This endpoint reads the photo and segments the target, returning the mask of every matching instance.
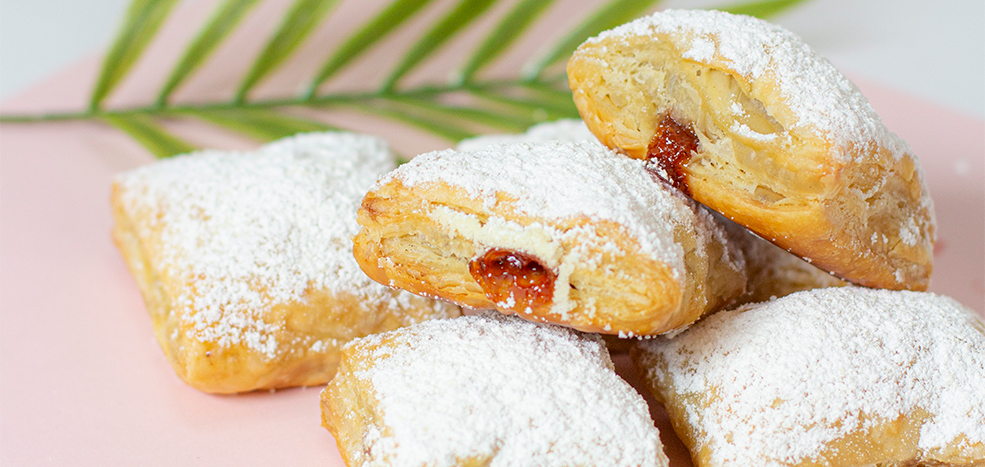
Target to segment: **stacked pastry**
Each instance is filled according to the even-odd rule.
[[[477,148],[471,151],[447,150],[421,155],[382,178],[363,200],[358,219],[362,227],[355,239],[354,254],[365,272],[375,280],[427,296],[435,296],[473,308],[489,308],[591,332],[632,336],[656,335],[687,326],[702,315],[741,301],[786,294],[796,290],[840,284],[838,280],[721,218],[717,217],[654,175],[644,162],[625,158],[593,140],[567,122],[537,126],[526,135],[500,139],[537,141],[544,132],[565,140],[526,143],[500,143],[489,140],[464,142],[461,146]]]
[[[782,247],[855,284],[886,289],[925,290],[930,276],[934,225],[933,209],[917,162],[906,144],[886,129],[854,85],[789,32],[759,20],[713,12],[673,11],[642,18],[583,43],[567,65],[574,99],[588,127],[605,145],[646,164],[684,193]],[[982,465],[985,455],[985,326],[966,309],[946,298],[923,293],[847,287],[804,292],[708,317],[674,339],[658,338],[639,344],[632,354],[653,394],[668,407],[675,428],[699,466],[752,465]]]
[[[583,120],[537,126],[525,134],[467,140],[456,149],[423,154],[397,169],[385,144],[376,138],[340,133],[301,136],[267,146],[253,154],[205,153],[177,158],[121,175],[114,184],[115,238],[142,290],[159,340],[179,376],[206,392],[230,392],[331,382],[322,394],[322,417],[349,466],[545,465],[668,465],[644,400],[616,375],[605,343],[597,335],[652,338],[634,344],[632,357],[698,465],[982,465],[985,461],[985,325],[957,303],[925,292],[931,273],[934,212],[917,161],[905,143],[887,130],[854,85],[790,33],[759,20],[714,12],[668,11],[632,22],[585,42],[568,63],[569,82]],[[461,318],[459,307],[495,310]]]
[[[843,278],[860,285],[894,289],[925,290],[931,274],[934,213],[917,161],[906,144],[887,129],[853,83],[791,33],[761,20],[718,12],[670,11],[640,19],[604,33],[580,46],[568,63],[568,75],[576,105],[589,128],[606,145],[629,157],[644,160],[667,180],[697,200],[778,245]]]
[[[583,358],[550,358],[571,349],[543,338],[532,344],[517,318],[545,324],[524,325],[545,333],[559,325],[580,331],[625,336],[674,335],[641,341],[632,352],[652,391],[668,408],[676,430],[698,465],[978,465],[985,461],[985,326],[967,310],[949,299],[921,292],[846,287],[831,275],[868,288],[925,290],[930,276],[934,226],[933,209],[916,160],[904,142],[888,131],[855,87],[790,33],[755,19],[708,12],[664,12],[626,25],[587,41],[569,61],[569,79],[580,112],[595,141],[577,124],[532,130],[529,135],[469,142],[457,149],[423,154],[379,180],[362,201],[353,251],[363,270],[376,281],[423,295],[513,315],[510,332],[464,321],[428,323],[363,340],[348,347],[340,372],[323,394],[323,417],[350,465],[595,465],[617,463],[570,447],[569,438],[539,428],[556,423],[526,392],[560,394],[551,406],[580,421],[587,396],[565,396],[569,373],[587,374],[585,384],[598,388],[596,371],[574,370]],[[619,391],[604,388],[598,402],[601,417],[617,421],[609,402]],[[651,446],[634,428],[612,425],[619,439]],[[546,387],[524,378],[531,372],[550,380]],[[650,465],[633,453],[621,463]],[[772,298],[700,320],[714,312]],[[607,444],[598,434],[580,443]],[[420,410],[425,400],[449,401]]]

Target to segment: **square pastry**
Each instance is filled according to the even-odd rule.
[[[573,54],[566,69],[574,100],[588,128],[607,146],[627,156],[646,161],[653,170],[698,201],[775,244],[854,284],[878,288],[926,290],[932,270],[935,218],[933,206],[916,156],[905,142],[889,130],[857,87],[793,33],[759,19],[716,11],[664,10],[601,33],[585,42]]]
[[[843,287],[806,291],[710,316],[672,339],[658,338],[639,343],[633,350],[634,361],[657,400],[665,404],[676,432],[690,449],[696,467],[738,466],[985,466],[985,324],[966,308],[949,298],[928,293]]]
[[[437,317],[458,316],[459,308],[382,286],[365,277],[353,258],[351,236],[358,230],[354,215],[362,196],[375,179],[395,167],[395,159],[383,139],[346,133],[306,134],[270,144],[253,153],[207,151],[164,160],[117,176],[111,196],[115,219],[113,236],[142,292],[159,342],[179,377],[192,386],[207,392],[226,393],[328,382],[335,373],[340,347],[351,339]]]
[[[322,393],[323,424],[331,431],[348,466],[438,467],[491,465],[653,467],[669,465],[643,397],[617,375],[604,344],[596,335],[584,334],[559,326],[535,323],[490,312],[482,315],[432,321],[356,340],[345,347],[339,373]]]

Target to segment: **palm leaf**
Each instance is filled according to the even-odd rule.
[[[473,91],[472,96],[476,99],[477,105],[494,111],[528,127],[545,121],[571,117],[570,115],[557,112],[552,109],[546,109],[537,103],[502,96],[494,92],[482,91]]]
[[[250,109],[246,110],[226,109],[212,109],[208,110],[199,110],[186,112],[189,114],[263,142],[271,141],[303,132],[308,132],[334,130],[335,128],[321,122],[276,112],[265,109]]]
[[[525,83],[507,90],[474,89],[472,93],[481,98],[513,106],[546,112],[558,118],[575,118],[579,115],[570,95],[570,91],[551,90],[547,88],[540,88]]]
[[[104,60],[101,72],[90,98],[89,106],[91,111],[95,111],[99,109],[103,101],[129,71],[139,58],[175,5],[178,0],[134,0],[128,9],[123,24],[114,42]]]
[[[161,119],[174,117],[219,126],[263,142],[302,132],[335,129],[316,118],[305,118],[288,112],[305,108],[313,113],[342,107],[396,121],[453,141],[491,131],[518,132],[540,121],[578,117],[564,73],[557,65],[588,37],[629,20],[653,7],[659,0],[607,0],[595,8],[591,2],[583,2],[593,11],[583,16],[542,54],[533,55],[522,70],[506,78],[483,79],[480,72],[510,48],[554,4],[553,0],[461,0],[438,2],[431,0],[393,0],[338,44],[318,44],[331,52],[300,94],[270,99],[250,99],[251,90],[292,56],[340,0],[293,0],[238,86],[234,100],[175,105],[168,99],[218,50],[220,45],[238,26],[259,0],[222,0],[201,27],[165,80],[152,105],[116,110],[99,108],[145,50],[178,0],[132,0],[117,38],[107,54],[87,111],[39,115],[0,115],[1,122],[30,122],[60,120],[100,120],[128,134],[159,158],[191,151],[195,147],[161,127]],[[369,82],[354,90],[318,94],[318,88],[430,5],[441,10],[399,61],[382,65],[390,69],[380,88]],[[457,67],[457,79],[446,83],[425,82],[411,87],[397,87],[399,82],[500,1],[511,2]],[[748,0],[743,4],[723,6],[723,10],[763,17],[779,13],[805,0]]]
[[[346,65],[363,51],[376,43],[402,24],[432,0],[396,0],[354,34],[326,61],[315,78],[310,84],[306,94],[307,99],[313,98],[317,92],[317,88],[336,72]]]
[[[339,0],[296,0],[284,18],[277,31],[256,60],[245,78],[241,83],[236,93],[236,102],[244,102],[249,91],[262,79],[279,66],[304,40],[329,11],[337,4]]]
[[[547,106],[560,112],[565,112],[573,115],[577,115],[577,109],[571,96],[570,91],[566,86],[564,90],[538,83],[525,83],[522,89],[525,95],[538,101],[543,103]]]
[[[661,0],[613,0],[599,9],[560,40],[544,55],[537,60],[526,65],[523,74],[527,79],[532,80],[540,76],[546,68],[568,58],[580,44],[589,38],[603,31],[632,20],[660,1]]]
[[[520,0],[511,12],[503,18],[497,26],[475,52],[459,73],[455,81],[460,83],[472,81],[475,74],[483,67],[489,63],[505,50],[533,23],[554,0]]]
[[[403,106],[389,100],[381,99],[366,103],[354,103],[349,105],[356,110],[384,117],[420,128],[453,142],[476,136],[477,132],[462,126],[461,122],[438,114],[419,109],[415,109],[410,106]]]
[[[784,11],[797,4],[802,3],[802,0],[763,0],[732,6],[724,6],[715,9],[722,11],[737,14],[747,15],[765,19],[776,15]]]
[[[408,97],[399,97],[392,100],[398,103],[415,107],[435,115],[440,115],[453,120],[465,121],[502,131],[521,132],[537,122],[512,112],[504,112],[489,108],[469,107],[450,105],[431,99]]]
[[[454,8],[436,24],[411,48],[407,54],[385,81],[382,90],[391,91],[400,79],[446,42],[490,7],[494,0],[461,0]]]
[[[157,98],[157,105],[163,107],[174,90],[195,70],[207,59],[221,42],[234,28],[251,8],[256,5],[257,0],[225,0],[218,8],[213,16],[202,29],[186,50],[176,66],[172,71]]]
[[[485,100],[512,108],[515,111],[529,116],[529,118],[536,122],[540,122],[568,118],[578,118],[577,111],[572,112],[562,109],[557,108],[553,102],[541,101],[534,99],[509,96],[504,94],[486,90],[473,90],[473,95]]]
[[[126,116],[120,115],[106,115],[101,117],[104,121],[128,134],[150,151],[156,158],[166,158],[194,151],[196,147],[169,133],[159,126],[151,117],[139,114]]]

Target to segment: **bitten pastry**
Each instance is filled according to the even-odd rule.
[[[458,307],[386,288],[365,277],[352,257],[350,236],[356,232],[355,212],[361,197],[376,178],[395,166],[394,157],[382,139],[345,133],[307,134],[267,145],[255,153],[205,152],[165,160],[117,176],[111,197],[115,218],[113,236],[142,292],[159,342],[179,377],[202,391],[221,393],[324,383],[335,373],[340,347],[351,339],[436,317],[459,316]]]
[[[357,219],[362,228],[354,239],[356,259],[368,275],[378,281],[423,295],[443,298],[473,308],[493,308],[530,319],[565,325],[584,331],[633,336],[658,334],[685,326],[702,315],[722,308],[745,289],[742,254],[725,241],[723,229],[696,204],[646,171],[642,162],[620,157],[596,142],[554,143],[498,145],[471,152],[439,151],[419,156],[381,179],[363,200]]]
[[[482,315],[432,321],[356,340],[345,347],[339,373],[321,394],[323,424],[333,435],[347,466],[436,467],[501,465],[651,467],[669,465],[644,399],[615,373],[612,362],[600,339],[557,326],[542,325],[490,312]]]
[[[779,466],[985,465],[985,324],[952,299],[927,293],[843,287],[796,293],[780,299],[710,316],[672,339],[659,338],[643,342],[633,349],[633,358],[654,394],[667,408],[676,432],[689,448],[697,467],[746,465]]]
[[[711,11],[665,11],[628,23],[586,41],[568,62],[568,77],[580,115],[601,142],[633,158],[649,160],[654,170],[698,201],[821,268],[857,284],[879,288],[925,290],[931,274],[935,225],[933,208],[918,163],[907,144],[888,130],[854,84],[790,32],[757,19]]]

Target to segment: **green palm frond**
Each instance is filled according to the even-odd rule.
[[[102,70],[90,99],[90,111],[97,111],[107,96],[129,71],[139,58],[172,10],[178,0],[133,0],[128,10],[121,28],[113,45],[108,52],[104,60]]]
[[[265,47],[240,85],[236,93],[236,101],[241,102],[245,101],[247,94],[259,81],[270,73],[287,58],[302,42],[339,0],[295,0],[279,27]]]
[[[386,80],[383,86],[383,91],[392,91],[398,80],[411,70],[461,30],[487,10],[494,2],[494,0],[461,0],[453,9],[433,26],[408,52],[404,58]]]
[[[520,38],[522,34],[545,10],[554,0],[520,0],[509,14],[503,17],[496,28],[488,35],[453,81],[458,82],[471,81],[479,70],[494,59],[516,40]]]
[[[287,63],[324,23],[342,0],[290,0],[281,20],[241,79],[232,99],[191,104],[174,104],[171,96],[211,59],[218,47],[256,10],[260,0],[217,0],[217,6],[185,48],[155,97],[148,95],[148,106],[124,109],[105,109],[104,103],[144,53],[174,9],[178,0],[132,0],[116,39],[107,52],[86,111],[57,114],[0,116],[2,122],[27,122],[61,120],[99,120],[126,133],[157,157],[167,157],[193,150],[195,146],[169,131],[167,121],[175,119],[219,127],[263,143],[300,132],[337,129],[317,116],[335,110],[346,110],[400,123],[454,142],[486,132],[518,132],[540,121],[578,117],[561,65],[584,39],[655,9],[660,0],[609,0],[583,3],[585,11],[552,42],[526,56],[526,64],[507,78],[484,78],[483,71],[501,57],[559,4],[551,0],[457,0],[448,4],[426,0],[392,0],[347,34],[337,43],[317,44],[325,60],[296,95],[274,99],[251,98],[253,89]],[[423,31],[396,60],[378,65],[380,80],[364,82],[358,90],[318,92],[344,69],[379,47],[399,29],[423,25]],[[479,32],[477,43],[454,64],[449,67],[446,78],[407,86],[407,77],[476,25],[484,17],[489,30]],[[805,0],[756,0],[745,3],[723,5],[720,10],[762,17],[773,16]],[[425,12],[434,18],[429,25],[414,21]]]
[[[246,135],[261,142],[268,142],[302,132],[322,131],[331,130],[335,128],[318,121],[290,115],[268,109],[219,109],[191,110],[183,113]]]
[[[385,37],[433,0],[394,0],[393,2],[340,46],[337,50],[321,68],[318,74],[309,86],[306,96],[309,100],[314,98],[317,91],[317,87],[359,55],[363,51]]]
[[[229,34],[252,7],[256,5],[257,0],[225,0],[186,50],[159,93],[157,100],[157,105],[163,107],[174,90],[196,69],[207,59],[223,39]]]
[[[105,115],[101,117],[107,123],[127,133],[152,153],[155,157],[164,158],[194,150],[194,146],[177,137],[172,135],[162,128],[152,119],[148,115],[135,114],[133,115]]]
[[[547,67],[565,60],[572,54],[577,47],[587,39],[601,32],[634,19],[659,2],[659,0],[616,0],[606,3],[565,36],[549,50],[550,51],[526,66],[522,73],[530,80],[535,80],[540,77]]]
[[[470,128],[467,124],[444,115],[415,107],[411,105],[406,105],[387,99],[379,99],[363,103],[352,103],[348,105],[359,110],[395,120],[427,131],[450,140],[455,141],[476,136],[478,132]]]

